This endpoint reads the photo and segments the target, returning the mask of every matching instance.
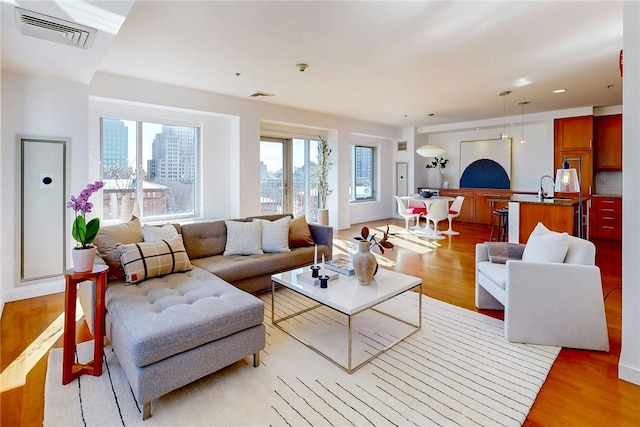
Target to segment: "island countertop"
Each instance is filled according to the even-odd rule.
[[[576,197],[572,198],[565,197],[551,198],[539,199],[537,195],[527,194],[513,194],[508,197],[498,197],[489,199],[489,202],[512,202],[524,204],[550,205],[553,206],[573,206],[579,204],[579,198]]]

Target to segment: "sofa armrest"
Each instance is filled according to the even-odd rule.
[[[505,336],[509,341],[522,342],[607,351],[609,346],[600,270],[597,266],[556,263],[535,263],[519,261],[507,261],[506,274],[505,317]]]
[[[319,245],[327,245],[329,252],[327,259],[328,260],[332,259],[333,239],[333,228],[330,226],[326,226],[315,223],[308,223],[309,227],[313,240]]]

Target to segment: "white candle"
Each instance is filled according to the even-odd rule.
[[[317,266],[317,245],[316,243],[314,250],[314,260],[313,265],[316,266]]]
[[[322,257],[321,271],[324,270],[325,257],[323,252]]]

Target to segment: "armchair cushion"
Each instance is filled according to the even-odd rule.
[[[563,263],[567,254],[569,243],[569,236],[567,232],[560,233],[549,230],[543,224],[539,222],[530,235],[522,255],[522,260],[529,262],[546,262]]]

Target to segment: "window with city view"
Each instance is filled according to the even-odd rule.
[[[128,209],[137,203],[137,208],[133,213],[145,218],[160,217],[182,217],[195,215],[195,207],[196,185],[198,181],[197,160],[199,134],[199,127],[106,118],[101,118],[101,159],[102,177],[105,183],[103,190],[103,208],[102,219],[109,220],[129,215]]]
[[[361,146],[352,144],[350,147],[350,185],[349,187],[350,201],[360,201],[375,200],[375,165],[376,151],[375,147]]]

